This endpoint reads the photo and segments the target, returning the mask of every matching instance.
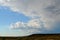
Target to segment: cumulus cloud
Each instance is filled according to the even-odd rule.
[[[11,24],[10,27],[12,29],[18,29],[26,31],[30,34],[36,33],[37,32],[41,32],[38,30],[42,28],[41,27],[42,23],[39,21],[35,19],[34,20],[30,20],[28,23],[18,22]]]
[[[41,28],[42,27],[40,22],[43,22],[44,28],[50,30],[48,29],[53,29],[54,27],[54,23],[57,23],[55,22],[60,21],[60,17],[59,19],[60,15],[60,0],[1,0],[0,3],[1,5],[10,7],[12,11],[21,12],[26,16],[33,18],[28,22],[26,23],[22,23],[18,22],[12,25],[14,26],[12,28],[26,27],[26,28],[30,27],[35,28]],[[36,19],[38,20],[35,20]],[[24,25],[24,26],[23,27],[23,25]]]
[[[11,23],[10,28],[12,28],[13,29],[21,27],[25,27],[25,24],[22,22],[17,22],[12,24]]]
[[[30,28],[28,27],[33,28],[41,28],[42,24],[40,21],[41,20],[35,19],[31,20],[26,23],[20,22],[18,22],[11,24],[11,28],[14,28],[12,29],[17,28],[22,28],[20,27],[25,28]]]

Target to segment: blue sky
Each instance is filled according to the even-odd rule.
[[[44,33],[42,34],[49,33],[60,33],[60,1],[59,3],[60,0],[32,0],[34,1],[30,0],[0,0],[0,36],[25,36],[37,33]]]
[[[27,17],[20,13],[15,12],[11,11],[8,7],[0,6],[0,35],[3,35],[6,34],[4,35],[13,34],[17,35],[15,34],[19,35],[18,34],[20,35],[20,31],[14,30],[16,31],[10,30],[9,31],[10,24],[13,23],[17,22],[18,21],[27,22],[29,22],[27,21],[31,19]]]

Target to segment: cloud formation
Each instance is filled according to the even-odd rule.
[[[42,23],[36,19],[32,20],[31,19],[28,23],[18,22],[11,24],[10,27],[12,29],[18,29],[23,30],[29,33],[30,34],[32,34],[38,32],[42,32],[38,29],[41,29],[41,25],[43,25],[39,23]]]
[[[28,23],[18,22],[11,24],[11,28],[14,28],[12,29],[17,28],[25,28],[23,27],[28,28],[41,28],[42,24],[43,23],[39,21],[41,20],[34,19],[27,22]]]
[[[0,3],[1,5],[10,7],[12,11],[15,11],[20,13],[21,12],[26,16],[33,18],[28,22],[27,23],[21,22],[17,22],[13,24],[11,25],[13,25],[12,28],[22,28],[20,27],[27,28],[32,27],[33,28],[41,28],[42,26],[41,27],[42,23],[40,22],[43,22],[44,28],[48,30],[54,29],[54,23],[58,22],[59,20],[60,22],[60,17],[59,19],[60,15],[60,0],[1,0]],[[34,29],[34,30],[35,30],[36,29]]]

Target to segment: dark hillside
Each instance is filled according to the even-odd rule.
[[[35,34],[33,35],[32,35],[24,37],[0,37],[0,40],[60,40],[60,34]]]

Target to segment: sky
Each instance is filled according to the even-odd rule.
[[[33,34],[42,34],[40,33],[45,34],[49,34],[56,33],[60,33],[60,17],[59,19],[60,15],[60,0],[0,0],[0,36],[15,36],[13,37],[18,36],[27,36]]]

